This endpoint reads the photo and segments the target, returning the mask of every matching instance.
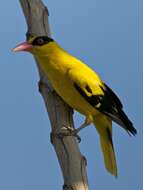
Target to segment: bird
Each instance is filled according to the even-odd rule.
[[[89,125],[93,123],[99,135],[100,142],[104,160],[105,166],[108,172],[109,172],[116,177],[118,176],[118,172],[116,159],[112,137],[112,122],[115,122],[131,135],[136,135],[137,131],[123,110],[123,106],[117,95],[113,91],[100,77],[96,72],[92,70],[89,66],[82,61],[75,57],[71,55],[58,44],[53,38],[46,36],[31,36],[27,41],[20,44],[16,46],[13,50],[14,52],[23,51],[27,51],[33,54],[36,59],[40,67],[43,71],[49,80],[57,94],[72,108],[85,116],[85,120],[83,124],[77,129],[77,132]]]

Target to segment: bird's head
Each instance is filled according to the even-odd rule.
[[[42,55],[46,54],[46,52],[47,48],[44,47],[48,47],[49,44],[54,41],[53,39],[48,37],[49,36],[39,36],[37,37],[30,37],[28,40],[28,41],[21,43],[15,47],[12,51],[14,52],[25,51],[29,52],[35,55],[40,55],[44,54]]]

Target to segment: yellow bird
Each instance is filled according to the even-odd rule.
[[[100,78],[94,71],[81,61],[68,53],[63,49],[52,39],[47,36],[39,36],[37,37],[31,37],[28,41],[18,45],[17,47],[13,49],[14,52],[19,51],[28,51],[34,55],[38,61],[39,64],[50,81],[53,87],[59,96],[70,106],[82,114],[86,116],[85,122],[77,131],[85,127],[91,123],[93,123],[97,130],[100,137],[101,147],[104,156],[104,160],[106,168],[113,175],[117,176],[117,167],[114,149],[112,139],[112,120],[118,124],[126,130],[130,134],[135,135],[137,132],[132,123],[123,111],[123,106],[119,99],[116,95]]]

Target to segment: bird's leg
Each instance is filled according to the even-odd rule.
[[[79,135],[78,136],[79,131],[80,131],[84,128],[88,126],[88,125],[92,123],[92,117],[88,117],[90,116],[86,117],[86,118],[83,124],[78,128],[77,129],[69,127],[70,126],[63,126],[62,129],[61,127],[59,131],[54,134],[52,132],[51,137],[53,137],[50,139],[53,139],[54,136],[55,137],[62,139],[67,136],[72,136],[76,137],[79,143],[80,143],[81,139]],[[53,140],[52,141],[53,143]]]
[[[80,132],[78,131],[80,131],[84,128],[86,128],[90,123],[91,125],[92,121],[90,117],[86,117],[85,121],[84,122],[79,128],[75,129],[75,132],[76,134]]]
[[[78,128],[77,129],[69,127],[67,127],[65,128],[69,131],[70,135],[76,136],[79,141],[80,138],[77,134],[84,128],[88,126],[88,125],[92,123],[92,117],[88,116],[88,118],[87,116],[83,124]]]

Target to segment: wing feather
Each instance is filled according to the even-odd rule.
[[[137,133],[136,129],[134,128],[132,123],[124,112],[123,110],[123,106],[121,102],[117,96],[106,84],[101,81],[100,77],[89,68],[88,67],[84,65],[84,66],[80,68],[80,71],[76,69],[72,70],[69,70],[69,74],[70,80],[72,80],[74,87],[83,98],[92,106],[96,109],[110,118],[117,123],[122,127],[130,134],[130,133],[134,135]]]
[[[102,87],[101,84],[99,87],[102,91],[104,93],[98,94],[93,94],[91,89],[89,85],[85,85],[87,86],[85,87],[90,93],[90,95],[87,95],[86,91],[75,83],[74,82],[74,86],[79,93],[85,98],[88,103],[97,109],[97,110],[111,118],[114,121],[124,128],[127,132],[133,134],[134,136],[137,132],[135,128],[133,126],[132,122],[131,122],[123,111],[123,107],[121,102],[115,93],[105,84],[104,83]]]

